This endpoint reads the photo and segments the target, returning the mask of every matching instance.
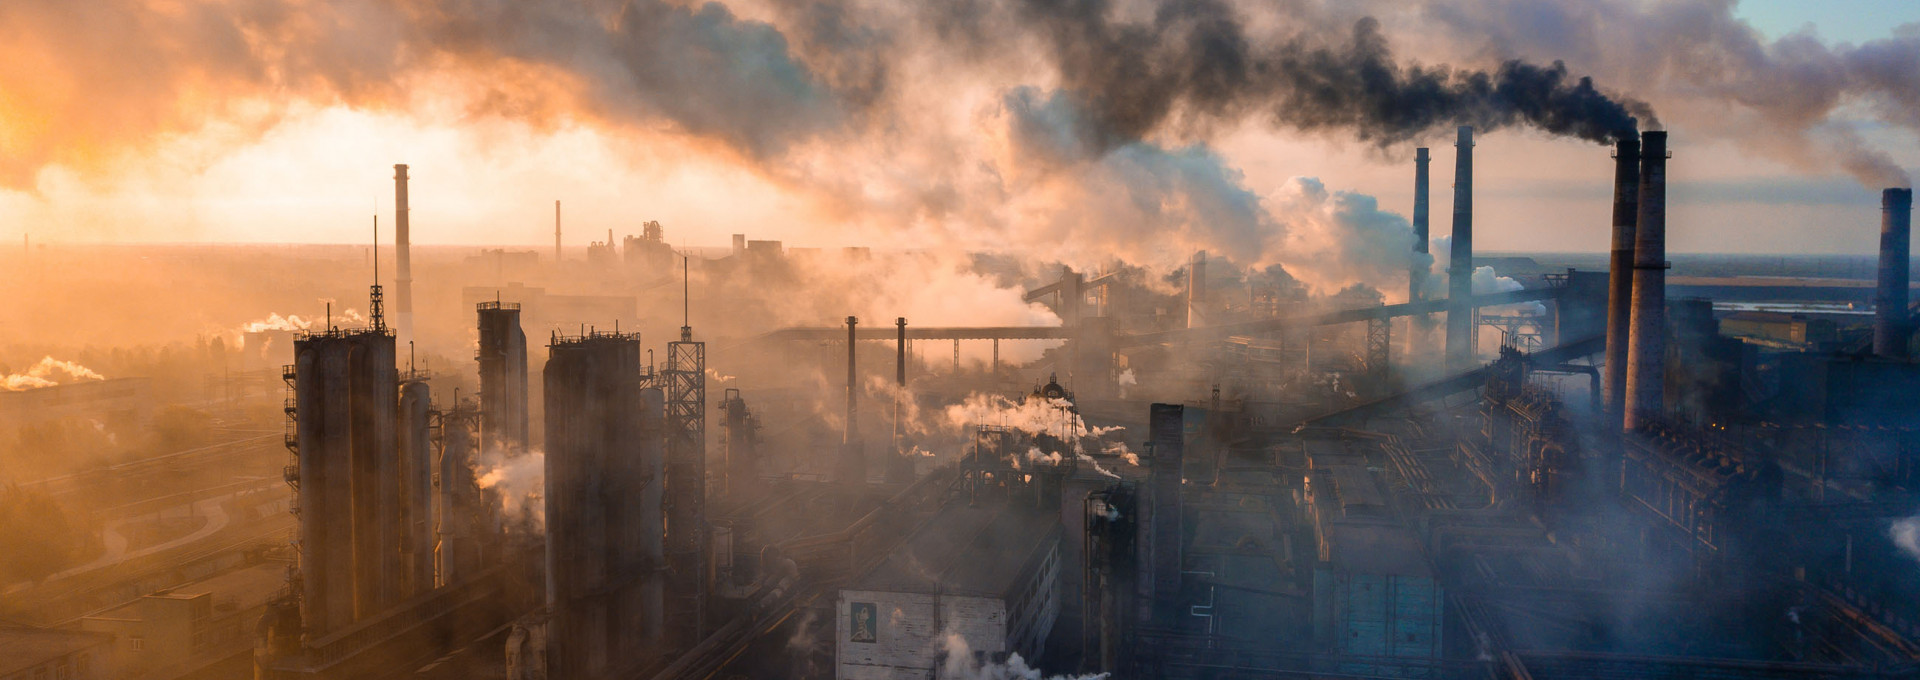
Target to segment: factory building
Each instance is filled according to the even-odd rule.
[[[1540,266],[1518,291],[1473,293],[1473,133],[1458,128],[1449,293],[1436,294],[1416,243],[1406,303],[1359,291],[1319,296],[1238,269],[1230,257],[1191,252],[1181,281],[1144,282],[1125,272],[1064,272],[1024,296],[1052,308],[1060,326],[944,327],[824,322],[706,346],[685,320],[656,375],[636,333],[553,334],[543,375],[543,523],[504,515],[499,491],[475,474],[493,451],[529,460],[526,350],[519,309],[504,295],[477,289],[479,401],[435,404],[423,376],[395,372],[390,332],[325,330],[301,337],[294,375],[302,550],[295,608],[270,609],[262,677],[338,676],[371,668],[384,644],[435,634],[505,647],[509,678],[901,677],[1090,673],[1129,677],[1540,678],[1805,675],[1840,677],[1920,660],[1920,595],[1895,570],[1903,555],[1884,538],[1920,477],[1920,444],[1901,399],[1916,386],[1904,279],[1882,270],[1872,325],[1723,307],[1667,289],[1665,132],[1614,141],[1612,214],[1590,220],[1612,236],[1607,272]],[[707,275],[721,289],[823,254],[740,237]],[[771,389],[741,378],[708,404],[707,376],[744,354],[775,357],[831,378]],[[1907,195],[1882,195],[1883,269],[1905,267]],[[649,235],[623,243],[630,266],[652,270],[682,254]],[[1003,366],[999,342],[1054,342],[1040,358]],[[1427,153],[1416,153],[1415,229],[1426,228]],[[961,342],[995,343],[976,379],[958,360]],[[619,268],[611,235],[588,259]],[[382,628],[448,615],[475,624]],[[724,435],[710,451],[704,426],[711,407]],[[1443,313],[1445,335],[1423,339],[1425,323]],[[547,307],[545,313],[591,316],[606,309]],[[1410,341],[1394,344],[1391,329],[1405,316]],[[912,351],[933,339],[938,363]],[[896,365],[872,370],[882,348]]]
[[[1064,603],[1060,582],[1059,524],[1056,517],[1003,497],[978,504],[952,503],[942,508],[878,566],[839,589],[835,603],[835,677],[844,680],[939,676],[950,654],[969,654],[971,663],[1004,663],[1014,653],[1026,659],[1038,658]]]
[[[659,389],[645,385],[638,335],[590,332],[584,336],[554,337],[545,369],[546,637],[547,676],[556,680],[598,678],[638,669],[659,653],[668,628],[665,615],[663,487],[667,474],[663,435],[664,399]],[[676,628],[693,624],[689,620],[675,620]]]
[[[485,434],[485,445],[509,454],[524,452],[528,444],[528,364],[525,335],[522,329],[519,304],[494,301],[477,303],[479,336],[477,356],[483,419],[482,430]]]

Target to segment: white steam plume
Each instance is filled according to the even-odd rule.
[[[508,457],[493,449],[483,453],[472,467],[478,488],[493,493],[499,500],[502,516],[511,520],[508,526],[528,526],[537,531],[544,531],[544,450],[533,449],[520,456]]]
[[[87,380],[105,380],[103,376],[75,362],[59,360],[45,355],[42,359],[22,372],[6,375],[0,378],[0,391],[19,391]]]
[[[956,631],[949,631],[940,636],[944,661],[936,676],[942,680],[1103,680],[1110,676],[1106,673],[1083,675],[1048,675],[1040,670],[1028,666],[1024,658],[1013,652],[1005,662],[993,662],[977,659],[965,637]]]
[[[1920,560],[1920,516],[1915,516],[1894,520],[1889,527],[1889,537],[1893,542],[1903,553],[1916,560]]]

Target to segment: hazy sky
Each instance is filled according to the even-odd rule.
[[[1,157],[0,235],[46,242],[362,242],[376,210],[391,224],[392,163],[411,164],[415,243],[551,245],[553,199],[565,200],[568,244],[638,231],[642,221],[662,220],[673,242],[720,246],[734,232],[806,245],[1067,248],[1085,258],[1101,252],[1102,223],[1137,223],[1128,234],[1205,233],[1203,222],[1253,211],[1250,225],[1295,224],[1301,178],[1314,178],[1337,200],[1372,197],[1385,213],[1410,212],[1413,146],[1434,148],[1433,235],[1447,233],[1453,158],[1449,127],[1383,147],[1333,129],[1306,133],[1249,113],[1197,119],[1180,110],[1135,142],[1087,159],[1036,160],[1017,107],[1021,88],[1063,89],[1072,79],[1049,68],[1044,35],[981,49],[956,37],[948,52],[902,49],[901,33],[965,31],[883,5],[847,1],[844,14],[803,15],[781,0],[730,0],[721,7],[655,0],[627,4],[582,0],[600,13],[534,10],[501,23],[609,32],[604,54],[501,33],[490,2],[433,2],[444,15],[381,16],[378,2],[322,2],[324,21],[288,21],[274,2],[113,0],[73,9],[58,0],[14,0],[0,7]],[[1650,102],[1672,132],[1670,249],[1678,252],[1867,253],[1877,247],[1878,191],[1843,169],[1847,149],[1868,149],[1904,168],[1920,167],[1919,115],[1898,105],[1920,100],[1919,82],[1845,73],[1846,59],[1901,60],[1920,42],[1920,3],[1895,0],[1737,2],[1686,0],[1536,3],[1525,0],[1317,3],[1337,39],[1360,11],[1376,14],[1400,62],[1490,69],[1504,59],[1565,60],[1572,76],[1593,74],[1602,92]],[[1477,241],[1483,250],[1602,250],[1607,242],[1610,148],[1520,126],[1482,134],[1477,149]],[[1736,22],[1724,49],[1744,62],[1646,62],[1662,43],[1627,44],[1628,22],[1718,13]],[[1295,19],[1242,3],[1253,41]],[[1775,88],[1773,68],[1807,77]],[[1759,46],[1744,50],[1740,32],[1750,25]],[[1122,13],[1158,3],[1115,0]],[[1221,242],[1195,235],[1193,248]]]

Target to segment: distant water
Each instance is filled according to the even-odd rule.
[[[1878,261],[1876,255],[1746,255],[1672,254],[1668,258],[1672,266],[1670,274],[1680,276],[1726,277],[1731,276],[1762,276],[1874,280]],[[1606,270],[1610,256],[1604,253],[1510,253],[1490,252],[1476,257],[1476,263],[1492,265],[1501,275],[1516,276],[1562,272],[1569,267],[1584,270]]]

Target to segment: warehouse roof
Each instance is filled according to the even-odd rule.
[[[29,669],[91,647],[111,645],[112,638],[110,634],[82,631],[11,626],[0,626],[0,675],[5,675]]]
[[[1038,562],[1057,537],[1059,521],[1056,513],[1043,512],[1003,499],[971,505],[965,498],[951,501],[920,526],[897,550],[850,587],[861,590],[965,595],[987,597],[1005,597]]]

